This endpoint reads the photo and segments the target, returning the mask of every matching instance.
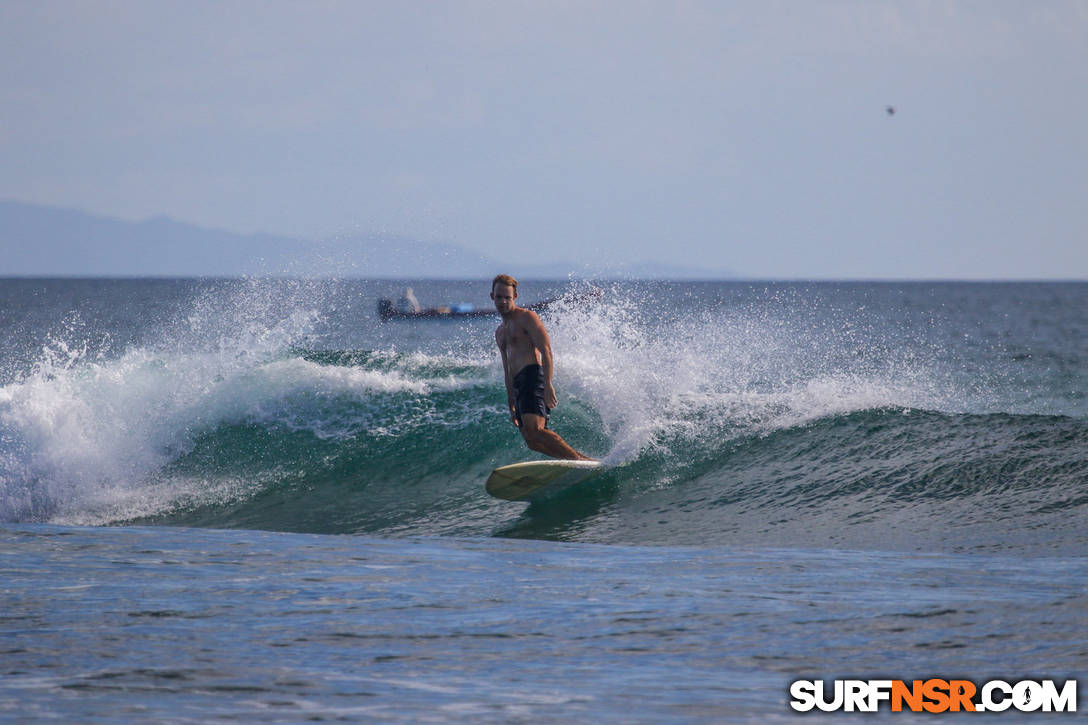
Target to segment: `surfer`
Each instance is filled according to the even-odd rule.
[[[557,400],[552,383],[553,364],[549,336],[536,312],[517,306],[517,280],[508,275],[500,274],[494,278],[490,296],[503,321],[496,330],[495,337],[502,359],[509,407],[513,424],[518,427],[526,443],[530,449],[558,459],[594,460],[574,449],[557,434],[546,428],[549,412],[557,406]]]

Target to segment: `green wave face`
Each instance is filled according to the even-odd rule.
[[[214,429],[163,472],[192,493],[150,520],[170,524],[377,535],[495,535],[621,544],[698,545],[709,543],[985,550],[1012,542],[1034,548],[1077,546],[1088,524],[1088,463],[1069,454],[1088,445],[1088,429],[1082,421],[1063,417],[953,414],[887,409],[844,414],[770,432],[735,430],[718,438],[663,434],[646,451],[550,502],[529,507],[490,500],[482,485],[491,468],[530,456],[491,398],[502,391],[495,386],[481,386],[422,399],[398,393],[385,399],[385,431],[323,437],[284,425],[235,424]],[[576,404],[553,421],[573,441],[590,447],[601,442],[593,409]],[[377,416],[349,401],[340,401],[342,417]],[[403,423],[418,413],[427,424]]]

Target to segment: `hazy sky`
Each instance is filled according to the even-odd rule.
[[[658,261],[730,269],[749,276],[800,278],[1088,278],[1088,3],[1079,1],[884,2],[880,1],[535,2],[101,1],[4,0],[0,5],[0,198],[70,207],[134,220],[162,214],[201,225],[317,238],[356,231],[381,231],[455,243],[497,258]]]

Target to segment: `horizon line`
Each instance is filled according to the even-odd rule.
[[[810,283],[845,284],[868,283],[891,284],[897,283],[918,284],[1008,284],[1041,283],[1072,284],[1088,283],[1088,278],[1027,277],[1019,278],[981,278],[929,277],[907,278],[879,277],[829,277],[825,278],[732,276],[728,277],[652,277],[630,276],[576,277],[546,277],[524,276],[518,281],[550,282],[636,282],[721,283],[784,283],[795,284]],[[297,281],[302,280],[325,281],[452,282],[488,282],[490,277],[419,277],[378,275],[369,277],[354,275],[341,276],[268,274],[256,275],[211,275],[128,274],[106,275],[56,274],[0,274],[0,281],[65,281],[69,280],[90,281],[200,281]]]

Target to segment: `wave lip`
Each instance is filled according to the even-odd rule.
[[[2,441],[0,519],[7,521],[43,521],[95,510],[152,512],[174,495],[156,483],[160,473],[187,454],[201,441],[230,426],[249,425],[311,434],[319,439],[345,439],[360,435],[395,435],[415,418],[431,424],[457,416],[436,416],[429,399],[453,396],[481,385],[480,371],[461,365],[454,371],[423,376],[414,371],[442,366],[418,356],[373,367],[322,364],[298,355],[267,359],[256,356],[224,357],[220,351],[182,354],[137,347],[114,359],[42,365],[32,374],[0,388],[0,437]],[[462,417],[481,407],[476,403],[459,406]]]

